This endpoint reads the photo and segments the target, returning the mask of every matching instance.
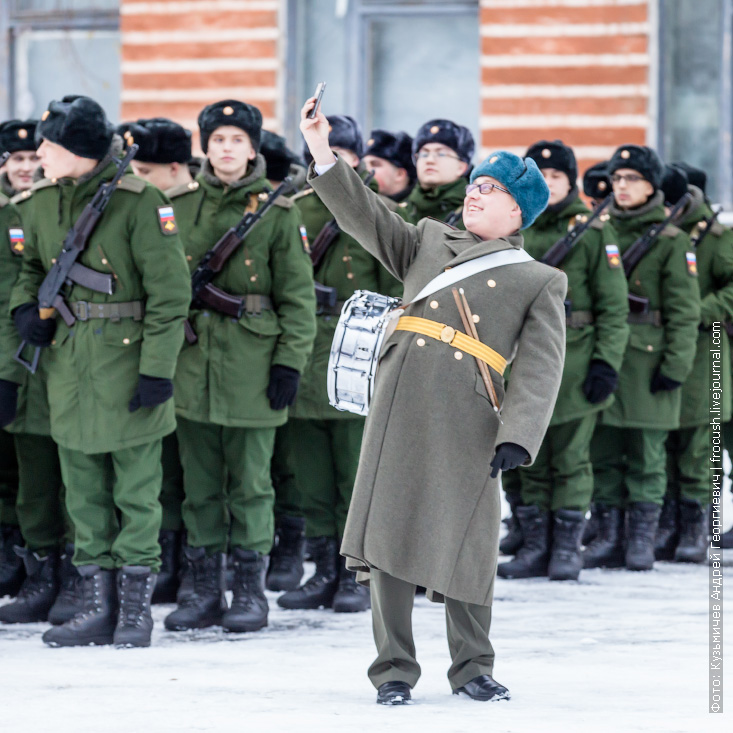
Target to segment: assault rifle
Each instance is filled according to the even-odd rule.
[[[692,240],[692,246],[694,250],[698,248],[717,220],[722,210],[722,206],[709,217],[698,224],[700,231],[696,238]]]
[[[109,181],[103,182],[66,235],[61,252],[46,275],[39,289],[38,302],[40,316],[44,321],[54,317],[57,311],[68,327],[73,326],[76,320],[61,293],[65,286],[76,283],[93,290],[112,295],[115,289],[115,282],[112,276],[95,271],[80,264],[76,261],[85,249],[101,217],[120,181],[138,150],[138,144],[132,144],[122,159],[112,159],[117,169],[114,175]],[[31,362],[24,359],[22,353],[27,345],[27,341],[22,341],[14,358],[34,375],[37,369],[41,348],[36,346]]]
[[[593,211],[591,215],[581,224],[575,226],[571,229],[547,251],[540,261],[543,263],[557,268],[561,263],[573,247],[593,223],[611,203],[613,199],[613,194],[609,194]]]
[[[228,260],[239,248],[252,229],[274,204],[276,199],[293,188],[292,178],[287,177],[278,187],[267,195],[262,205],[255,212],[247,212],[237,225],[230,228],[203,257],[191,276],[192,300],[192,307],[207,307],[235,318],[240,318],[245,308],[246,298],[229,294],[212,284],[214,277],[221,272]],[[189,344],[195,344],[198,340],[190,320],[184,321],[184,330],[186,339]]]

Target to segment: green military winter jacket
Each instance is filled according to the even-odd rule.
[[[400,206],[406,209],[408,221],[415,224],[424,218],[431,217],[443,222],[447,219],[456,211],[462,211],[463,202],[465,197],[465,190],[469,179],[462,177],[452,183],[430,189],[425,189],[417,182],[406,200]],[[461,216],[453,225],[460,229],[466,229]]]
[[[592,360],[602,360],[616,370],[620,370],[629,334],[627,321],[628,309],[626,278],[615,254],[617,237],[611,225],[597,218],[563,260],[559,267],[568,277],[568,299],[575,315],[592,314],[594,322],[590,325],[573,326],[573,319],[568,320],[566,332],[566,353],[562,381],[550,425],[556,425],[580,418],[609,406],[614,399],[612,395],[605,401],[594,406],[585,397],[582,387]],[[573,227],[581,224],[590,213],[575,191],[575,198],[566,205],[559,204],[560,211],[545,210],[537,219],[534,224],[523,232],[525,250],[538,260]]]
[[[720,337],[720,343],[714,342],[711,328],[714,322],[720,324],[733,320],[733,232],[717,222],[695,250],[701,303],[701,328],[699,332],[694,366],[682,388],[680,427],[684,428],[709,424],[711,417],[719,417],[725,421],[731,420],[731,390],[730,349],[728,337],[722,325],[715,330]],[[683,212],[678,226],[695,241],[701,233],[700,223],[711,216],[712,212],[699,187],[689,186],[692,199]],[[722,371],[722,400],[715,400],[721,404],[714,406],[710,380],[713,361],[713,354],[716,350],[720,352],[717,359]],[[720,409],[720,413],[712,412],[711,407]]]
[[[695,355],[700,317],[700,300],[697,276],[688,268],[687,253],[690,248],[689,236],[676,227],[668,226],[629,277],[629,292],[649,299],[649,309],[660,313],[661,325],[630,322],[630,338],[621,369],[619,386],[614,403],[601,416],[602,424],[631,428],[677,429],[680,420],[681,390],[662,391],[652,394],[650,388],[653,375],[658,368],[664,376],[683,383],[691,372]],[[619,248],[622,254],[655,223],[664,220],[663,194],[658,190],[645,204],[635,209],[625,210],[612,206],[610,210],[612,224],[617,233]]]
[[[209,309],[191,309],[190,319],[198,338],[196,345],[185,343],[181,351],[176,372],[176,411],[189,420],[232,427],[275,427],[286,423],[288,410],[272,411],[266,394],[272,365],[283,365],[303,373],[315,336],[315,298],[311,264],[300,235],[298,211],[289,199],[281,197],[255,227],[212,284],[233,295],[262,295],[271,298],[273,308],[245,314],[237,320]],[[258,195],[272,190],[265,178],[265,159],[259,154],[242,179],[226,186],[215,176],[207,161],[194,182],[169,190],[184,244],[190,271],[194,270],[204,255],[228,229],[238,223],[247,209],[252,210],[259,204]]]
[[[52,347],[43,350],[41,360],[46,362],[52,438],[63,447],[89,454],[110,452],[156,440],[176,429],[173,400],[153,408],[143,408],[131,413],[127,406],[136,389],[140,374],[161,378],[172,378],[183,337],[183,324],[190,298],[190,286],[180,237],[163,229],[163,214],[170,201],[155,187],[132,175],[125,175],[121,181],[79,261],[89,268],[113,275],[116,286],[114,295],[101,294],[75,284],[67,291],[67,302],[109,303],[143,301],[145,311],[142,321],[131,318],[77,320],[71,329],[57,315],[57,328]],[[116,171],[109,155],[94,170],[78,179],[43,180],[21,196],[30,199],[21,206],[26,241],[22,270],[11,297],[10,308],[37,301],[38,289],[60,250],[65,235],[104,180],[109,180]]]

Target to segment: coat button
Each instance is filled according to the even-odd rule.
[[[188,262],[192,261],[192,257],[191,255],[187,255],[186,258]]]
[[[255,282],[257,279],[257,275],[255,274],[250,277],[250,281],[253,282]]]
[[[433,309],[437,309],[439,306],[439,302],[435,300],[434,300],[430,302],[430,307]]]
[[[418,338],[416,342],[419,347],[424,347],[426,343],[424,338]]]
[[[245,259],[245,265],[247,266],[251,266],[253,262],[251,259]]]
[[[653,350],[653,346],[648,344],[646,348],[648,352],[652,352]]]
[[[497,287],[496,286],[496,281],[492,279],[491,279],[487,281],[487,285],[491,288]]]
[[[101,261],[102,264],[107,265],[108,263],[107,259],[105,258],[104,257]]]
[[[472,317],[472,321],[473,319],[474,323],[478,323],[480,320],[480,316],[477,314],[473,314]]]
[[[53,339],[51,343],[51,345],[56,345],[56,343],[57,343],[55,339]]]
[[[455,351],[457,352],[454,352],[454,357],[455,359],[460,361],[463,357],[463,353],[459,351]]]
[[[354,279],[354,275],[352,272],[348,272],[350,273],[347,273],[346,278],[350,280]]]
[[[128,338],[124,338],[123,340],[123,344],[128,345],[130,344],[130,339]]]
[[[640,280],[638,278],[636,281],[635,279],[635,284],[638,286],[642,285],[641,284]]]

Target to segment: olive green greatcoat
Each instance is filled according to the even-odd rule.
[[[567,299],[571,302],[573,311],[591,311],[594,318],[594,324],[580,327],[567,327],[565,364],[559,393],[550,425],[554,426],[575,420],[608,407],[613,400],[613,396],[594,406],[585,397],[582,388],[592,360],[602,360],[619,372],[629,335],[627,320],[628,308],[626,279],[621,267],[613,266],[604,247],[616,244],[616,234],[611,226],[596,219],[558,266],[568,277]],[[583,222],[575,218],[591,215],[582,200],[578,197],[559,212],[544,211],[530,228],[524,231],[524,247],[529,254],[539,259],[574,226]]]
[[[700,298],[697,278],[688,272],[686,254],[690,247],[689,237],[675,226],[668,226],[629,277],[629,292],[650,299],[650,310],[661,310],[662,326],[631,323],[629,341],[620,374],[619,386],[613,404],[601,414],[600,424],[626,428],[651,428],[671,430],[680,426],[681,389],[651,393],[650,386],[654,372],[659,367],[664,376],[683,383],[691,372],[695,356],[700,318]],[[622,254],[653,224],[665,218],[662,192],[658,191],[644,205],[632,210],[623,210],[611,205],[611,221],[618,236],[619,249]]]
[[[214,280],[213,284],[232,295],[261,294],[272,298],[275,310],[262,310],[259,315],[245,313],[237,320],[208,309],[191,309],[190,319],[198,338],[196,345],[185,343],[179,357],[175,381],[177,413],[189,420],[231,427],[263,428],[281,426],[287,419],[288,410],[272,410],[266,395],[271,365],[284,365],[302,373],[311,350],[315,332],[315,299],[311,264],[300,237],[298,213],[289,199],[280,196],[276,204],[271,208]],[[243,178],[227,187],[214,175],[207,160],[195,181],[170,191],[190,270],[194,270],[202,258],[227,230],[238,223],[247,209],[256,206],[258,194],[272,190],[265,178],[265,159],[259,154]]]
[[[385,343],[370,415],[367,419],[359,468],[341,550],[352,569],[378,568],[391,576],[432,589],[434,600],[443,597],[490,606],[493,595],[501,515],[498,478],[490,478],[490,463],[496,445],[510,441],[524,447],[533,461],[549,422],[561,379],[565,340],[564,300],[567,282],[565,274],[534,261],[479,273],[461,283],[474,314],[480,318],[477,327],[481,340],[506,358],[514,357],[512,379],[505,394],[502,377],[493,372],[493,383],[503,408],[501,425],[491,407],[474,359],[445,343],[404,331],[395,331]],[[414,226],[406,223],[363,186],[358,176],[341,160],[320,177],[310,171],[311,184],[345,231],[353,236],[404,284],[404,297],[408,303],[424,285],[447,268],[495,251],[523,247],[521,235],[485,242],[469,232],[454,230],[429,218]],[[464,330],[450,289],[445,289],[407,308],[407,313]]]
[[[120,182],[79,261],[97,271],[114,274],[116,286],[114,295],[104,295],[74,284],[67,294],[67,300],[105,303],[144,300],[145,314],[140,322],[131,318],[77,321],[71,329],[57,316],[57,328],[53,345],[42,352],[41,360],[46,362],[52,438],[65,449],[91,454],[107,453],[155,441],[176,429],[173,400],[158,406],[130,412],[127,406],[136,389],[140,374],[161,378],[172,378],[183,335],[183,322],[190,298],[189,279],[181,244],[177,234],[163,234],[157,209],[170,201],[155,187],[132,175],[126,175]],[[65,235],[104,180],[110,180],[116,169],[108,156],[92,172],[77,179],[42,180],[22,196],[29,199],[22,207],[26,243],[22,270],[11,296],[10,309],[37,300],[38,289],[60,250]]]
[[[417,224],[422,218],[431,217],[443,222],[457,210],[462,210],[468,178],[461,177],[452,183],[439,186],[429,189],[425,189],[417,182],[404,202],[399,205],[406,210],[408,221]],[[454,225],[460,229],[466,229],[461,216]]]

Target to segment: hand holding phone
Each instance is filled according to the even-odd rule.
[[[313,95],[316,99],[315,103],[313,107],[307,115],[307,119],[314,119],[320,107],[321,102],[326,86],[326,82],[319,82]]]

